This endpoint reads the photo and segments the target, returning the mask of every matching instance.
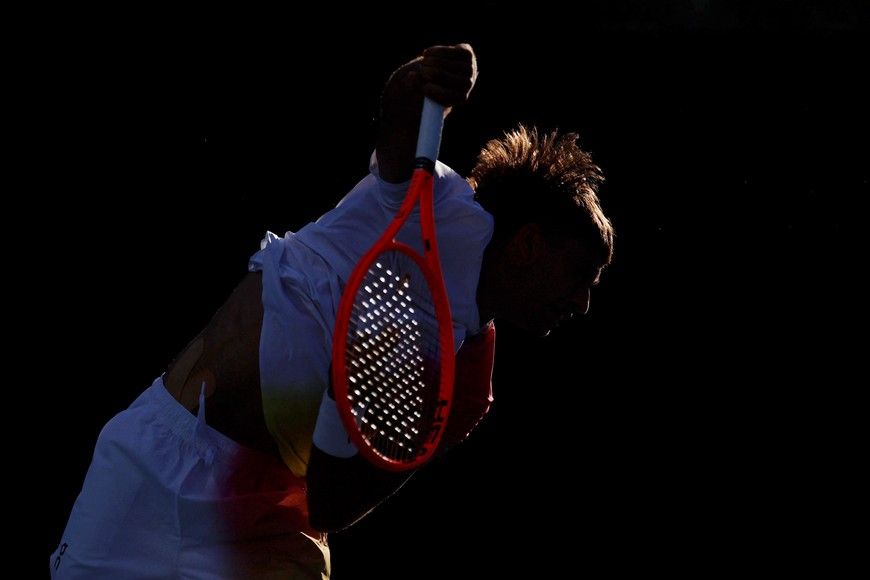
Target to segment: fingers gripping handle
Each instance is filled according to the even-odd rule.
[[[444,119],[444,113],[445,107],[439,104],[427,97],[424,97],[424,101],[417,144],[416,155],[417,159],[424,158],[433,163],[437,160],[439,151]]]

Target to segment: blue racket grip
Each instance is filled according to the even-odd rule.
[[[416,158],[424,158],[434,163],[438,157],[441,139],[444,120],[444,113],[445,107],[426,97],[424,97],[423,107],[418,137],[416,153]]]

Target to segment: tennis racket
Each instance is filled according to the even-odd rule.
[[[387,229],[356,265],[344,290],[338,310],[333,340],[332,378],[335,399],[343,424],[360,453],[375,465],[388,470],[399,471],[418,467],[431,458],[441,439],[450,409],[453,389],[455,359],[452,320],[437,248],[433,202],[434,173],[444,120],[444,107],[425,97],[417,144],[415,168],[405,199]],[[395,239],[418,201],[421,226],[423,255]]]

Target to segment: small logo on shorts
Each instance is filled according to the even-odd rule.
[[[64,554],[68,546],[68,544],[67,543],[63,543],[60,547],[58,554],[54,562],[54,569],[57,570],[60,564],[61,558]]]

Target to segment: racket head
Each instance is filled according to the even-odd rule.
[[[398,471],[419,467],[433,456],[443,433],[452,400],[455,362],[452,321],[443,281],[423,258],[409,246],[394,240],[375,247],[359,262],[347,284],[338,310],[333,345],[332,377],[334,394],[342,421],[351,439],[365,458],[383,469]]]

